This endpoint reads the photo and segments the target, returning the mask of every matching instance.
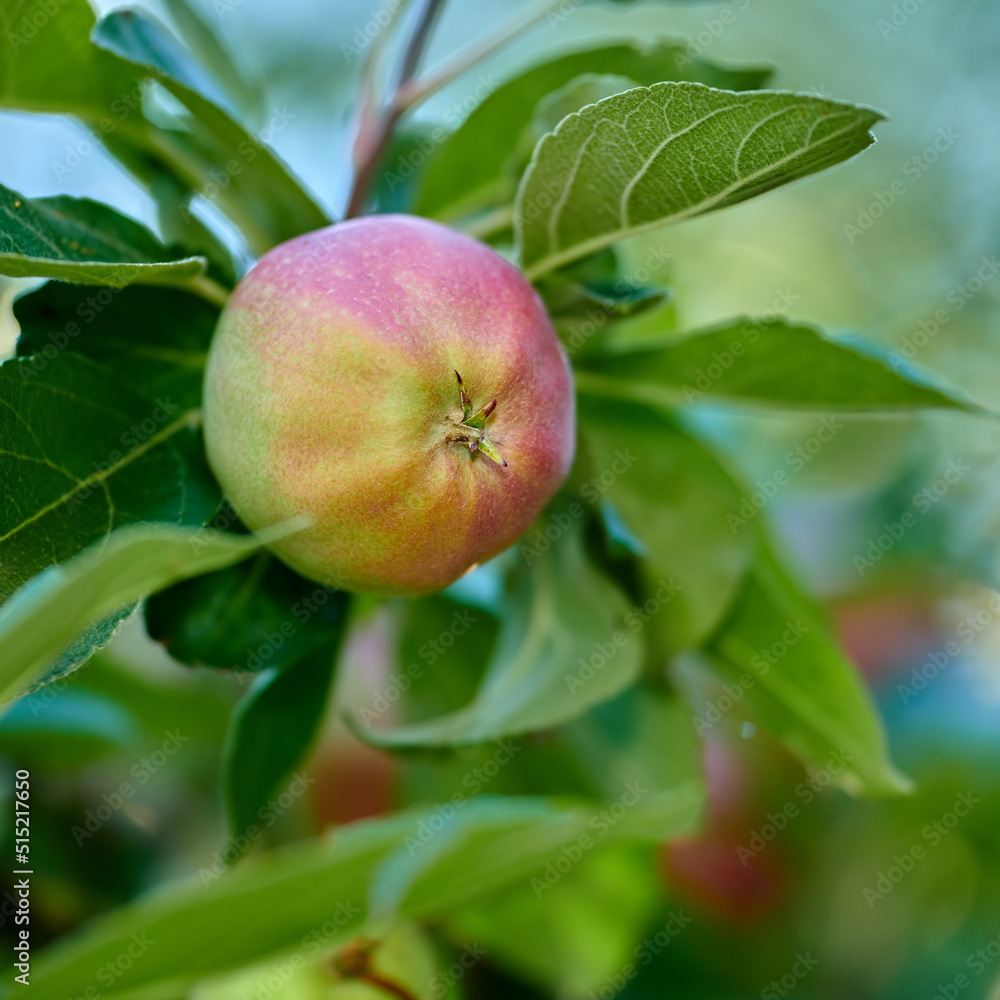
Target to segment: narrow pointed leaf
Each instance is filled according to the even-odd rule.
[[[591,394],[634,399],[667,406],[697,402],[726,402],[781,409],[857,412],[879,412],[920,408],[964,409],[973,412],[984,412],[954,389],[937,383],[875,346],[856,339],[834,339],[812,326],[780,320],[761,321],[745,318],[692,334],[666,337],[612,353],[580,360],[587,373],[579,379],[580,389]]]
[[[294,523],[252,536],[239,536],[220,533],[207,538],[201,529],[162,525],[134,525],[114,531],[107,541],[88,550],[65,564],[51,566],[18,591],[0,610],[0,643],[5,651],[0,667],[0,703],[21,694],[78,633],[115,610],[174,582],[239,561],[272,540],[300,527]]]
[[[737,711],[746,711],[803,760],[817,768],[829,768],[850,791],[872,794],[896,794],[910,790],[910,782],[895,769],[888,757],[883,731],[870,697],[856,668],[848,661],[812,605],[769,556],[760,558],[726,622],[706,646],[714,670],[728,683],[744,691]],[[699,710],[699,731],[711,728],[708,712]]]

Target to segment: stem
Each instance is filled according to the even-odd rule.
[[[210,302],[221,307],[225,306],[228,301],[230,293],[225,287],[207,275],[203,274],[190,279],[186,286],[189,290]]]
[[[401,1000],[416,1000],[415,995],[402,986],[371,971],[360,976],[359,980],[368,984],[373,987]]]
[[[432,94],[473,67],[479,62],[501,48],[540,20],[566,0],[544,0],[539,4],[532,4],[530,9],[514,17],[504,26],[490,36],[472,44],[435,72],[421,79],[408,82],[397,89],[395,100],[400,113]]]
[[[405,109],[398,104],[399,92],[410,83],[415,73],[435,19],[444,0],[424,0],[424,5],[403,55],[401,66],[391,99],[381,114],[377,114],[372,106],[364,106],[354,149],[355,177],[345,216],[351,218],[361,215],[367,204],[376,171],[390,142],[394,127]]]

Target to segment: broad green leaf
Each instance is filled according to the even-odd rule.
[[[269,553],[262,552],[247,566],[231,567],[184,582],[149,599],[144,607],[148,634],[165,645],[173,657],[188,665],[233,669],[239,674],[250,674],[272,667],[282,668],[296,662],[319,645],[333,643],[342,630],[346,595],[300,576]],[[212,523],[224,527],[234,517],[226,507]]]
[[[48,360],[41,355],[9,361],[0,366],[1,441],[0,478],[6,496],[0,530],[0,597],[5,598],[47,564],[63,561],[120,526],[134,521],[162,521],[200,525],[212,515],[219,501],[219,493],[198,451],[194,429],[198,414],[179,407],[168,398],[152,403],[133,393],[101,366],[69,351]]]
[[[869,129],[882,118],[879,112],[809,96],[774,92],[737,93],[713,89],[697,83],[659,83],[605,99],[565,118],[554,132],[541,140],[518,190],[515,219],[522,266],[532,279],[614,242],[649,229],[731,205],[844,160],[862,151],[875,140]]]
[[[733,706],[732,691],[740,692],[735,701],[737,711],[745,710],[787,747],[815,768],[830,768],[833,775],[844,769],[839,779],[850,791],[883,794],[907,791],[911,784],[891,765],[879,719],[859,673],[845,657],[816,610],[768,554],[761,554],[728,618],[705,647],[713,669],[728,686],[726,705]],[[710,730],[718,720],[720,705],[695,706],[699,733]]]
[[[4,36],[0,57],[0,106],[28,111],[73,114],[94,126],[118,107],[127,110],[126,100],[138,86],[133,74],[112,56],[90,45],[89,35],[95,19],[88,0],[56,0],[56,6],[41,4],[36,0],[4,0],[0,5],[0,32]]]
[[[685,432],[668,415],[641,404],[580,396],[581,437],[590,461],[581,495],[595,505],[608,502],[640,544],[648,603],[632,612],[630,621],[674,650],[694,645],[717,624],[730,603],[749,564],[753,545],[750,533],[732,533],[725,516],[738,506],[741,492],[707,448]]]
[[[663,337],[579,361],[586,372],[578,381],[582,392],[644,401],[654,405],[687,404],[700,401],[729,402],[784,409],[859,412],[895,410],[923,407],[980,410],[948,386],[936,385],[915,370],[890,359],[888,352],[854,338],[833,339],[814,327],[780,320],[741,319],[688,335]]]
[[[0,273],[16,277],[45,277],[83,284],[121,287],[133,283],[197,287],[207,265],[202,257],[181,257],[163,245],[144,227],[107,206],[90,200],[65,197],[30,199],[0,185]]]
[[[327,947],[357,931],[366,915],[369,888],[380,862],[404,856],[407,838],[418,838],[440,814],[431,810],[340,827],[334,836],[284,848],[218,876],[209,866],[201,869],[201,876],[149,896],[89,924],[85,930],[36,954],[32,968],[32,1000],[64,1000],[96,982],[96,971],[125,952],[136,936],[155,944],[101,992],[108,997],[144,995],[180,996],[197,980],[301,949],[303,940],[320,932]],[[399,915],[419,920],[445,916],[476,900],[545,875],[545,864],[558,858],[561,847],[579,845],[581,836],[591,838],[588,853],[643,838],[632,829],[629,807],[612,825],[600,814],[608,808],[600,805],[560,808],[541,799],[479,799],[467,801],[459,816],[463,835],[454,839],[452,853],[430,844],[436,855],[407,885]],[[691,829],[700,809],[700,792],[679,787],[677,794],[678,833]],[[391,865],[382,865],[375,883],[387,886]]]
[[[200,525],[211,517],[221,497],[206,465],[196,429],[198,412],[184,409],[167,397],[152,402],[138,395],[99,364],[68,351],[59,352],[53,345],[50,357],[43,353],[9,361],[0,366],[0,480],[5,500],[0,518],[0,602],[51,563],[65,561],[120,526],[141,520]],[[46,679],[51,680],[78,666],[92,651],[107,642],[121,618],[132,609],[123,607],[106,611],[111,616],[78,639],[53,666]]]
[[[411,681],[405,696],[393,707],[403,715],[403,722],[440,716],[461,708],[473,699],[497,637],[498,623],[495,617],[480,608],[461,605],[442,595],[438,594],[399,602],[400,619],[399,628],[398,663]],[[367,723],[367,716],[363,713],[360,720]]]
[[[49,282],[39,289],[18,299],[13,310],[22,330],[17,345],[18,355],[37,355],[44,359],[53,352],[68,349],[101,363],[133,389],[150,399],[169,399],[184,410],[200,406],[204,370],[209,344],[220,311],[214,305],[174,289],[156,288],[103,288],[96,291],[58,282]]]
[[[303,758],[316,735],[326,709],[339,640],[318,645],[284,669],[271,668],[258,678],[234,712],[226,739],[223,768],[223,782],[230,832],[237,837],[245,834],[252,825],[259,824],[268,800]]]
[[[151,76],[183,104],[190,113],[190,134],[162,131],[157,138],[157,147],[177,166],[191,187],[209,199],[217,199],[220,207],[240,227],[254,251],[260,254],[275,244],[329,224],[326,214],[261,138],[265,131],[280,131],[293,118],[282,109],[276,109],[268,126],[255,136],[198,91],[203,76],[176,39],[159,23],[137,9],[117,9],[101,20],[92,33],[94,43],[122,58],[139,76]]]
[[[648,47],[626,42],[571,52],[532,68],[505,83],[484,97],[454,134],[445,139],[427,167],[415,209],[416,214],[451,218],[463,212],[513,198],[517,179],[505,171],[512,148],[531,121],[539,101],[583,74],[620,75],[647,86],[664,80],[688,80],[739,90],[763,87],[771,73],[767,68],[726,69],[701,59],[689,59],[685,44],[659,41]]]
[[[69,562],[51,566],[36,576],[0,608],[0,643],[5,651],[0,667],[0,702],[7,701],[24,691],[80,631],[108,614],[174,582],[237,562],[262,546],[300,526],[292,522],[252,536],[217,535],[206,538],[203,529],[165,525],[132,525],[113,531],[105,541],[81,553]]]
[[[577,526],[563,535],[545,554],[532,553],[514,574],[507,612],[492,659],[474,699],[465,707],[446,716],[393,729],[359,729],[365,740],[382,747],[456,746],[481,742],[558,725],[620,692],[637,678],[642,662],[643,638],[624,628],[629,606],[622,592],[587,561]]]

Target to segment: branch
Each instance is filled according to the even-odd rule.
[[[542,0],[541,4],[532,4],[529,9],[514,17],[494,34],[472,44],[435,72],[421,79],[411,81],[397,89],[395,103],[400,114],[463,74],[538,22],[555,8],[563,4],[566,0]]]
[[[403,55],[402,62],[391,100],[384,109],[377,110],[369,92],[365,97],[353,152],[355,177],[345,216],[351,218],[362,214],[367,204],[375,174],[391,139],[394,127],[405,109],[398,101],[400,92],[412,81],[434,22],[443,4],[443,0],[424,0],[424,5]]]

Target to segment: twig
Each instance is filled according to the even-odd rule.
[[[444,0],[424,0],[424,5],[403,56],[400,71],[394,87],[392,97],[384,109],[378,110],[371,96],[366,94],[353,153],[355,177],[345,216],[351,218],[361,214],[366,206],[375,173],[390,142],[395,125],[406,107],[399,107],[397,98],[401,90],[410,83],[416,71],[436,16]]]
[[[227,289],[209,276],[202,274],[191,278],[187,284],[187,288],[204,299],[218,306],[226,306],[230,293]]]
[[[544,17],[552,10],[561,5],[566,0],[544,0],[539,4],[532,4],[530,9],[514,17],[503,27],[481,40],[472,44],[435,72],[421,79],[411,80],[397,90],[395,102],[399,114],[426,98],[479,63],[483,59],[507,44]]]

